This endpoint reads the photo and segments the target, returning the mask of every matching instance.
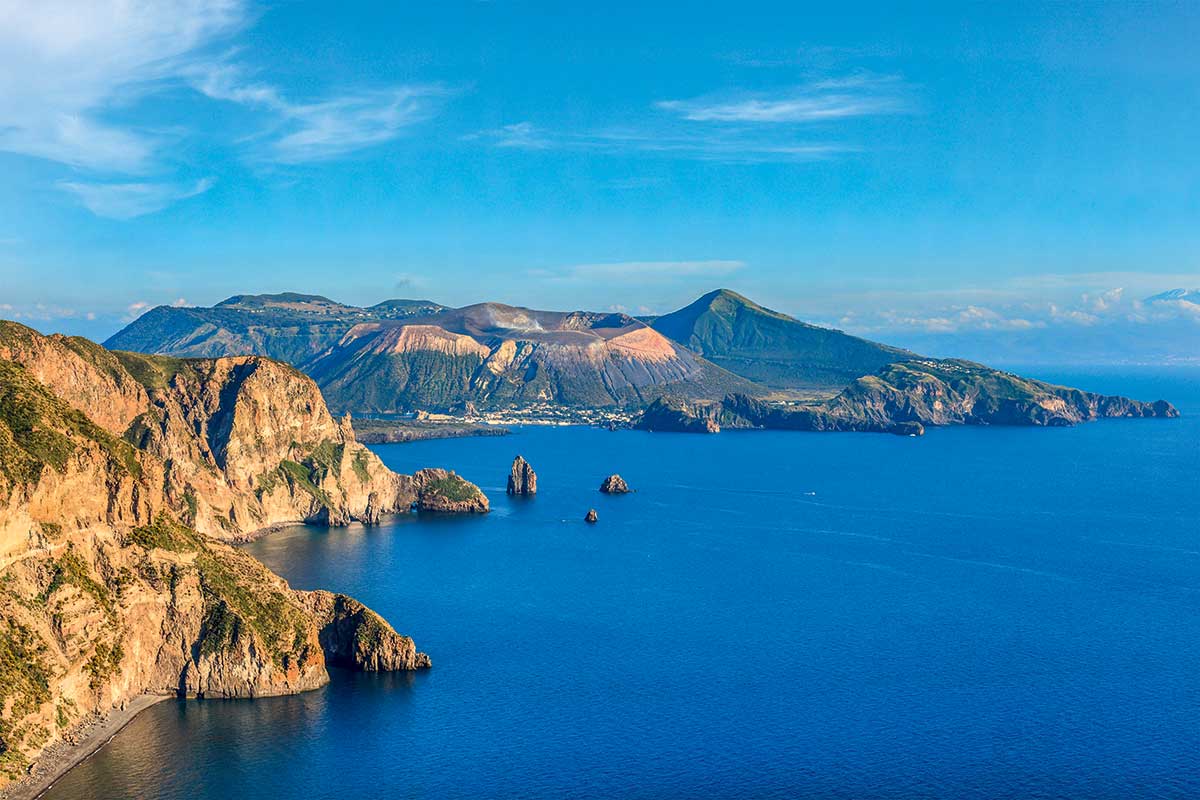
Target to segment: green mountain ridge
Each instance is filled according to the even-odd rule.
[[[916,358],[915,353],[849,335],[841,331],[805,323],[787,315],[764,307],[731,290],[718,288],[678,311],[655,318],[651,324],[655,329],[729,371],[775,389],[818,392],[841,388],[857,377],[875,372],[890,363]]]

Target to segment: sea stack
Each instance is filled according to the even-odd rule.
[[[522,456],[518,455],[513,462],[507,483],[507,495],[534,495],[537,490],[537,475],[531,466]]]
[[[599,491],[606,494],[618,494],[629,493],[631,490],[625,480],[618,474],[613,474],[604,479],[600,487]]]
[[[598,521],[598,517],[597,513],[595,509],[590,509],[585,516],[584,521],[590,524],[594,524]]]

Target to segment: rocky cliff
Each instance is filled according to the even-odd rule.
[[[13,323],[0,323],[0,786],[21,773],[47,746],[71,737],[80,723],[142,694],[245,697],[298,692],[326,682],[328,663],[363,669],[414,669],[430,661],[377,615],[350,598],[325,592],[297,592],[252,558],[222,542],[288,520],[310,519],[335,524],[358,518],[368,523],[442,491],[469,498],[444,511],[486,504],[486,497],[466,481],[439,470],[397,476],[355,440],[347,422],[333,420],[313,382],[289,367],[258,357],[188,361],[111,353],[85,340],[43,336]]]
[[[251,356],[213,359],[183,359],[108,351],[83,339],[41,335],[14,323],[0,322],[0,358],[94,423],[114,442],[113,446],[149,454],[145,486],[125,503],[103,493],[82,504],[77,513],[96,521],[111,508],[118,509],[130,523],[146,524],[161,505],[202,533],[233,541],[279,524],[302,521],[341,526],[352,521],[377,522],[381,514],[407,511],[417,499],[418,487],[411,477],[393,473],[367,448],[356,441],[348,419],[334,420],[314,382],[293,368],[266,358]],[[33,506],[58,514],[55,497],[74,492],[70,471],[61,479],[46,475]]]
[[[792,430],[885,432],[906,435],[921,435],[926,425],[1003,425],[1062,426],[1103,418],[1126,417],[1177,417],[1179,412],[1167,401],[1143,402],[1117,396],[1106,396],[1029,379],[966,361],[916,359],[887,366],[875,374],[859,378],[830,400],[806,405],[782,405],[734,394],[715,404],[663,399],[649,406],[637,425],[645,430],[716,433],[722,428],[760,428]]]

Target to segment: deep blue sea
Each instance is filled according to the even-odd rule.
[[[1107,421],[1069,429],[933,428],[924,439],[865,434],[735,433],[708,436],[534,427],[507,437],[435,441],[375,448],[392,469],[451,466],[486,489],[494,512],[475,518],[403,516],[374,529],[289,529],[246,548],[298,587],[342,590],[373,606],[433,657],[434,669],[416,674],[366,675],[337,671],[329,688],[300,696],[247,701],[164,702],[142,715],[49,793],[51,798],[601,798],[1101,798],[1200,797],[1200,370],[1065,373],[1036,368],[1032,373],[1091,389],[1176,402],[1183,420]],[[517,453],[528,457],[540,476],[536,499],[506,499],[503,480]],[[613,471],[627,478],[637,494],[606,498],[596,488]],[[581,522],[590,506],[600,513],[597,526]]]

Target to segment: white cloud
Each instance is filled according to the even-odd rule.
[[[61,188],[75,194],[83,205],[98,216],[120,220],[126,220],[156,212],[175,202],[201,194],[209,190],[215,182],[210,178],[205,178],[188,185],[140,182],[126,183],[92,183],[65,181],[58,183]]]
[[[853,76],[848,78],[826,79],[772,94],[740,92],[732,95],[699,97],[687,100],[666,100],[655,103],[658,108],[675,113],[690,121],[701,122],[774,123],[806,123],[901,113],[910,108],[900,91],[904,86],[896,79],[889,77]]]
[[[688,132],[656,127],[558,132],[545,130],[525,121],[467,135],[463,140],[487,142],[498,148],[528,150],[546,150],[551,149],[618,154],[636,153],[691,160],[731,163],[803,162],[826,159],[856,149],[847,145],[831,143],[769,139],[743,133],[726,131]]]
[[[190,83],[210,98],[243,104],[267,113],[266,133],[245,142],[253,158],[291,164],[329,159],[395,138],[403,129],[431,113],[431,99],[446,92],[437,86],[400,86],[368,91],[334,92],[310,102],[292,102],[270,84],[242,80],[241,69],[220,59],[214,51],[250,22],[249,0],[0,0],[0,150],[56,162],[84,174],[58,182],[94,213],[116,219],[128,219],[157,211],[171,203],[207,191],[210,179],[186,185],[175,176],[168,146],[190,134],[186,128],[157,128],[129,121],[131,108],[158,92]]]
[[[145,301],[136,301],[128,305],[124,319],[126,321],[132,321],[148,311],[155,306]]]
[[[230,64],[217,64],[193,70],[192,81],[196,89],[208,97],[261,109],[271,114],[275,122],[272,134],[265,149],[258,154],[259,158],[290,164],[325,160],[388,141],[399,136],[404,129],[426,119],[432,114],[434,101],[447,93],[444,88],[434,85],[410,85],[346,94],[308,103],[289,101],[275,86],[245,80],[240,69]]]
[[[135,173],[150,167],[162,142],[160,134],[112,122],[105,115],[184,71],[198,50],[239,28],[245,16],[241,0],[8,0],[0,5],[0,150],[34,156],[80,168]]]

